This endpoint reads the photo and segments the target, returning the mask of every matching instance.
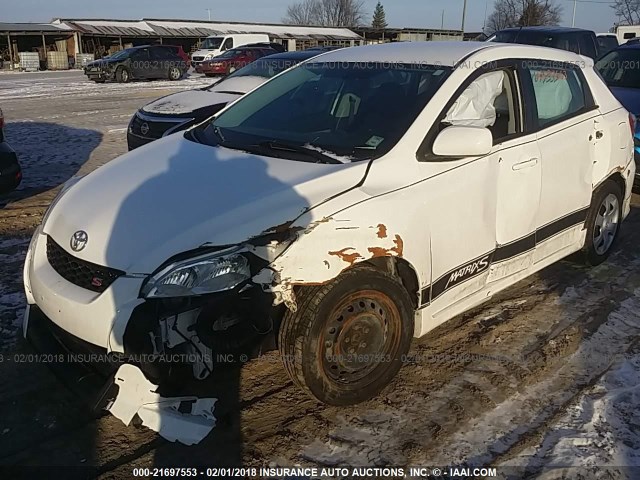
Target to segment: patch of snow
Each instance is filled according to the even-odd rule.
[[[324,155],[340,162],[341,163],[351,163],[355,158],[351,156],[341,156],[336,154],[335,152],[327,151],[317,146],[310,144],[304,144],[304,148],[322,153]]]

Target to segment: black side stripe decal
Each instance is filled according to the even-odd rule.
[[[585,222],[588,214],[589,208],[585,208],[572,213],[541,228],[536,231],[536,243],[539,243],[578,224]]]
[[[587,207],[565,216],[542,227],[531,234],[508,244],[498,246],[495,250],[470,261],[444,274],[431,284],[423,288],[420,293],[421,303],[421,308],[426,306],[448,290],[487,271],[492,264],[508,260],[534,249],[536,245],[570,228],[585,222],[589,208]]]

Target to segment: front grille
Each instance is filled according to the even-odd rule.
[[[168,130],[185,121],[184,119],[175,122],[171,121],[157,122],[142,119],[136,114],[131,124],[131,132],[132,134],[146,138],[158,139],[162,137]],[[143,124],[146,124],[148,129],[145,134],[142,131]]]
[[[61,247],[49,236],[47,238],[47,257],[50,264],[57,273],[68,281],[80,287],[96,292],[101,293],[105,291],[118,277],[123,276],[125,272],[84,261],[72,256]]]
[[[198,62],[203,61],[205,57],[203,56],[195,56],[191,59],[194,61]]]

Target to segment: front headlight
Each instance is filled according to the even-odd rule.
[[[205,57],[206,60],[211,59],[215,57],[215,54],[209,53],[211,54],[207,54]]]
[[[251,277],[248,259],[236,251],[230,251],[216,252],[173,263],[156,274],[144,285],[141,293],[146,298],[162,298],[179,297],[200,295],[231,290]]]

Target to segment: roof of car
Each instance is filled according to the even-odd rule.
[[[322,52],[305,50],[303,51],[281,52],[264,57],[262,57],[266,59],[287,60],[298,60],[302,61],[319,55]]]
[[[426,41],[424,42],[396,42],[374,45],[368,45],[341,49],[323,53],[317,57],[317,61],[338,62],[387,62],[424,63],[449,66],[453,66],[462,59],[477,51],[487,48],[496,48],[496,44],[492,44],[485,42],[447,41]]]
[[[593,32],[590,30],[584,29],[571,27],[551,26],[525,26],[523,27],[511,27],[500,30],[501,31],[530,31],[552,33],[560,33],[583,32]]]
[[[630,42],[628,41],[618,46],[617,48],[634,49],[639,49],[640,47],[640,41],[636,41]]]
[[[573,52],[545,47],[507,43],[460,41],[427,41],[425,42],[396,42],[383,44],[360,46],[327,52],[313,58],[311,62],[340,62],[407,63],[437,65],[452,67],[459,65],[461,61],[478,52],[489,50],[495,51],[500,50],[504,51],[503,56],[513,56],[519,58],[525,56],[533,58],[546,58],[550,60],[571,61],[582,58]]]

